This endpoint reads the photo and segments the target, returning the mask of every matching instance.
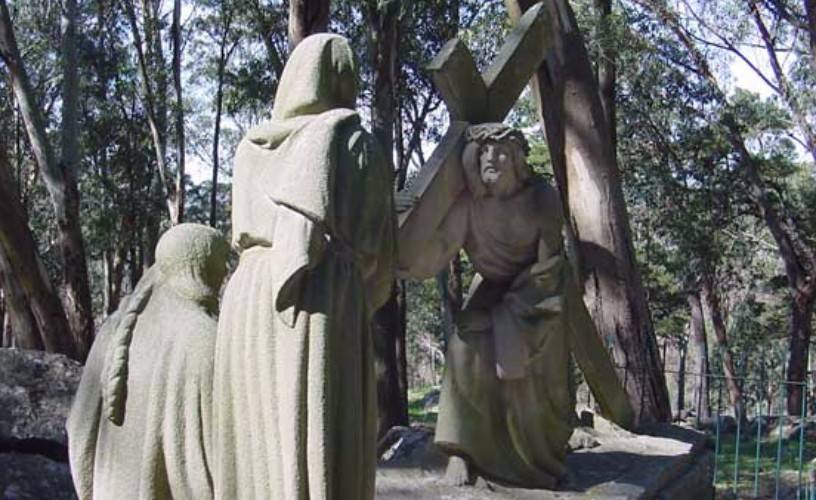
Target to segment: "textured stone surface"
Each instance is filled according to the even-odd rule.
[[[67,435],[65,425],[72,399],[80,378],[82,369],[80,364],[62,355],[50,354],[43,352],[12,349],[0,349],[0,443],[11,441],[27,440],[46,441],[63,447],[67,446]]]
[[[375,138],[362,129],[359,116],[353,109],[357,77],[350,43],[337,35],[318,34],[305,38],[290,55],[280,80],[271,120],[240,142],[234,161],[232,218],[233,242],[241,252],[241,259],[224,292],[217,339],[213,411],[214,481],[216,498],[340,498],[367,500],[373,497],[376,457],[376,388],[370,326],[371,316],[389,298],[393,284],[394,230],[391,170]]]
[[[408,251],[401,245],[398,274],[410,279],[424,279],[442,271],[463,248],[477,273],[470,285],[468,298],[456,318],[458,329],[449,339],[434,442],[452,456],[466,457],[468,467],[494,479],[535,488],[554,488],[565,474],[564,451],[574,426],[567,410],[574,404],[569,392],[570,357],[574,357],[605,414],[628,427],[634,414],[586,309],[565,256],[562,230],[564,222],[556,190],[533,175],[525,159],[528,147],[522,132],[500,123],[485,123],[467,127],[460,169],[466,187],[447,209],[439,201],[445,197],[429,189],[417,197],[412,215],[424,213],[434,215],[426,220],[428,236],[418,241],[410,223],[400,226],[400,242],[409,240],[417,251]],[[465,466],[453,464],[448,477],[452,484],[467,482]],[[595,445],[587,438],[572,444],[585,448]]]
[[[432,443],[428,443],[428,448],[414,447],[410,456],[393,462],[384,461],[378,471],[377,484],[377,498],[387,500],[418,498],[430,500],[455,499],[498,499],[541,500],[569,498],[639,499],[654,498],[677,500],[692,498],[698,500],[713,498],[711,483],[713,460],[712,454],[704,446],[706,436],[693,430],[668,425],[656,426],[645,430],[653,435],[636,435],[620,430],[596,416],[596,431],[600,446],[575,452],[567,456],[567,465],[570,471],[570,482],[562,491],[550,491],[513,488],[480,480],[472,487],[456,488],[442,483],[443,467],[432,462],[423,462],[422,457],[432,452]]]
[[[164,233],[157,244],[155,265],[144,274],[134,291],[104,323],[92,346],[67,424],[69,434],[70,462],[77,492],[84,499],[144,498],[154,500],[176,498],[212,498],[212,481],[208,460],[210,453],[212,374],[216,330],[217,295],[225,273],[229,246],[219,232],[212,228],[196,224],[178,224]]]
[[[67,459],[67,434],[65,430],[65,423],[73,396],[80,379],[82,368],[80,364],[62,355],[14,349],[0,349],[0,497],[4,500],[39,500],[43,499],[66,500],[75,498]]]
[[[51,460],[40,455],[12,453],[0,453],[0,497],[4,500],[72,500],[76,499],[73,488],[68,464]]]

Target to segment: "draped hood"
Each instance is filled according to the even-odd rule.
[[[315,267],[324,256],[326,243],[335,234],[334,185],[341,154],[350,131],[360,127],[358,114],[353,110],[358,90],[357,68],[348,41],[339,35],[318,34],[305,38],[295,49],[287,62],[280,80],[271,119],[248,133],[238,150],[235,161],[236,169],[233,186],[233,241],[242,249],[257,245],[277,247],[279,291],[275,303],[279,311],[289,310],[285,316],[293,322],[300,286],[307,271]],[[258,204],[260,198],[273,201],[277,208],[265,208]]]

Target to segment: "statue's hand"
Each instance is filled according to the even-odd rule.
[[[412,208],[416,202],[417,196],[407,190],[397,191],[394,195],[395,209],[398,214],[404,213]]]

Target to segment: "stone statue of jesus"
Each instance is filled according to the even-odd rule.
[[[563,462],[575,419],[569,357],[574,355],[605,414],[623,426],[631,425],[632,410],[583,303],[564,252],[562,231],[564,223],[558,191],[534,175],[525,161],[529,148],[522,132],[497,122],[468,127],[461,159],[467,188],[457,199],[419,255],[400,255],[401,277],[423,279],[439,273],[460,250],[464,249],[478,274],[474,278],[465,304],[457,320],[457,330],[448,344],[435,441],[450,457],[446,478],[451,484],[465,485],[479,474],[489,479],[529,488],[556,488],[567,472]],[[405,210],[424,200],[398,194],[397,210]]]

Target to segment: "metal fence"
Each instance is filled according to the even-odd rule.
[[[783,380],[771,381],[756,377],[731,377],[744,388],[750,382],[756,387],[776,386],[776,401],[769,400],[757,392],[749,398],[743,393],[742,409],[745,415],[738,415],[739,407],[733,408],[724,393],[727,381],[724,375],[706,374],[710,389],[716,396],[716,402],[712,402],[712,419],[703,427],[711,434],[714,450],[714,463],[713,480],[719,496],[729,498],[790,498],[816,500],[815,471],[816,443],[806,438],[808,433],[816,434],[816,419],[808,415],[811,384],[811,373],[802,382]],[[798,415],[789,415],[786,406],[787,396],[791,387],[802,387],[801,409]],[[666,370],[666,375],[680,376],[678,371]],[[701,373],[683,372],[684,376],[701,376]]]
[[[777,365],[771,370],[761,370],[759,377],[743,376],[730,377],[740,386],[742,396],[741,405],[732,405],[728,397],[726,377],[722,374],[667,369],[664,361],[664,371],[676,420],[681,420],[707,433],[714,456],[713,481],[718,498],[763,498],[807,500],[816,500],[816,393],[816,372],[808,371],[803,382],[787,380],[783,368]],[[702,400],[697,393],[690,398],[685,397],[689,390],[693,393],[697,388],[688,381],[699,381],[701,377],[705,377],[710,415],[702,419],[699,410]],[[789,414],[787,407],[788,392],[795,387],[801,387],[801,407],[796,414]],[[577,397],[592,407],[592,397],[583,383]],[[686,408],[677,408],[679,400],[692,403]],[[623,379],[632,376],[619,367]],[[718,366],[719,360],[712,358],[712,367]],[[678,398],[680,390],[684,391],[683,398]],[[741,406],[744,415],[737,414]]]

